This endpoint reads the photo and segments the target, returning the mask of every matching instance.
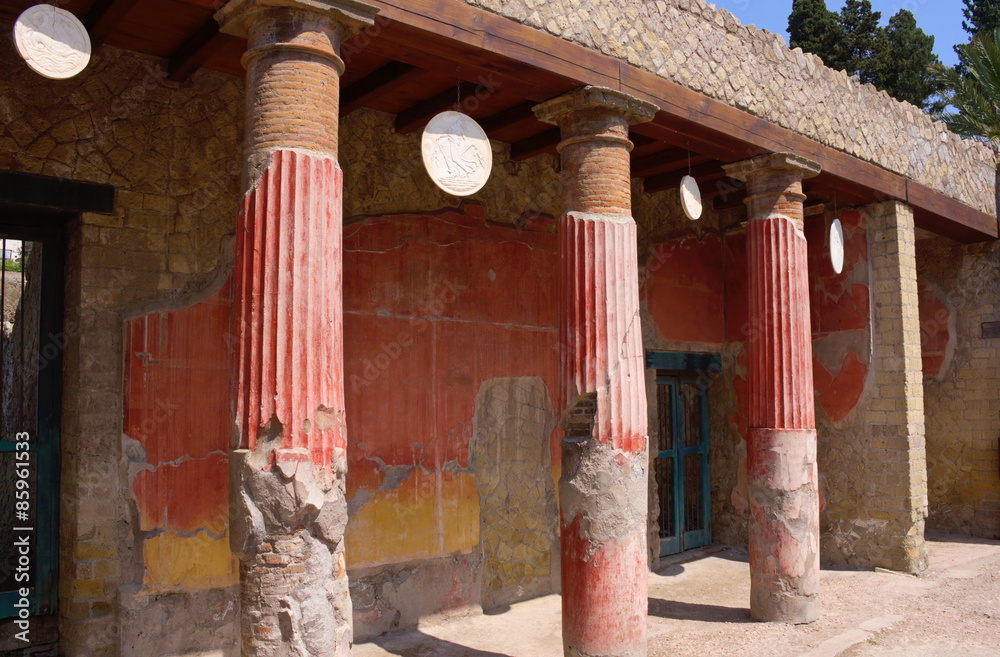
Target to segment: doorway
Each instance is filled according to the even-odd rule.
[[[664,557],[711,543],[711,483],[709,453],[710,438],[709,423],[709,374],[718,364],[718,357],[710,354],[687,354],[649,353],[647,357],[648,364],[656,369],[656,408],[658,427],[652,446],[654,478],[659,509],[659,556]]]

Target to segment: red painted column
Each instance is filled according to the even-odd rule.
[[[631,212],[629,124],[652,120],[655,107],[614,90],[586,87],[535,107],[537,117],[560,127],[564,211],[560,223],[560,295],[561,400],[565,433],[560,484],[562,601],[564,652],[568,657],[633,657],[646,655],[647,589],[647,418],[638,288],[636,228]]]
[[[258,657],[350,655],[352,640],[351,606],[344,558],[346,443],[343,374],[342,285],[342,174],[338,162],[339,81],[345,67],[338,53],[343,39],[373,21],[376,9],[352,0],[232,0],[216,14],[224,32],[246,36],[247,98],[244,187],[235,240],[233,329],[235,362],[232,380],[235,418],[233,450],[230,457],[230,537],[234,552],[240,557],[242,655]]]
[[[750,333],[747,337],[749,376],[748,478],[751,515],[749,526],[749,553],[751,576],[751,616],[757,620],[806,624],[817,619],[820,612],[819,583],[819,519],[817,453],[806,242],[803,231],[803,206],[802,179],[819,174],[818,164],[790,154],[773,154],[726,166],[728,175],[747,182],[749,219],[747,234]]]

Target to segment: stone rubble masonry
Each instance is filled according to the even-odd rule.
[[[982,323],[1000,321],[1000,273],[997,242],[962,246],[944,238],[920,240],[917,245],[917,265],[920,276],[938,289],[953,309],[957,342],[951,363],[939,376],[924,378],[926,421],[926,453],[929,514],[926,522],[928,531],[962,534],[991,539],[1000,539],[1000,451],[997,446],[1000,433],[1000,339],[983,337]],[[932,313],[922,319],[921,331],[933,334],[939,329],[940,318]]]
[[[810,319],[807,252],[803,224],[802,180],[819,174],[818,164],[793,155],[777,153],[725,166],[728,175],[748,183],[747,259],[749,288],[747,473],[749,496],[749,556],[751,575],[750,613],[756,620],[795,623],[809,623],[819,618],[819,492]]]
[[[845,152],[912,179],[988,213],[995,213],[995,161],[991,149],[975,141],[961,139],[908,103],[902,103],[844,73],[827,68],[817,56],[788,48],[781,36],[742,25],[730,12],[710,7],[704,0],[660,0],[640,2],[629,0],[463,0],[471,4],[614,57]]]
[[[892,201],[871,206],[867,209],[873,298],[872,337],[876,382],[867,411],[868,438],[856,460],[866,469],[865,490],[858,501],[859,528],[865,533],[863,553],[867,554],[869,564],[903,572],[920,573],[927,567],[927,554],[924,542],[924,520],[927,514],[927,485],[925,459],[923,384],[913,216],[911,208],[903,203]]]
[[[227,234],[233,227],[243,92],[238,79],[203,70],[179,88],[167,87],[160,60],[105,46],[95,53],[86,72],[67,81],[44,80],[29,70],[6,37],[0,52],[0,169],[113,185],[117,189],[114,215],[83,214],[71,223],[67,247],[59,566],[60,655],[93,657],[150,654],[149,641],[180,654],[193,650],[192,636],[164,638],[163,629],[130,620],[133,606],[141,606],[153,617],[169,613],[174,622],[190,628],[212,623],[196,605],[174,605],[174,612],[156,611],[168,603],[163,598],[140,596],[143,573],[141,542],[132,530],[140,525],[122,456],[122,319],[156,309],[186,306],[213,293],[229,270]],[[12,27],[2,22],[0,30],[9,36]]]
[[[563,197],[563,213],[559,226],[560,278],[560,403],[564,430],[560,503],[563,644],[566,657],[643,657],[646,653],[647,587],[646,583],[647,463],[647,421],[638,280],[636,225],[632,217],[628,125],[651,120],[656,112],[653,106],[611,89],[584,87],[534,107],[539,119],[560,126]]]

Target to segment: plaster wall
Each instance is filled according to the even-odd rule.
[[[917,266],[920,276],[920,325],[923,356],[926,427],[927,479],[929,503],[928,530],[996,539],[1000,537],[1000,459],[997,440],[1000,435],[1000,382],[996,379],[1000,360],[1000,341],[984,333],[984,323],[1000,321],[1000,273],[997,266],[997,249],[995,243],[963,246],[938,238],[918,241]]]

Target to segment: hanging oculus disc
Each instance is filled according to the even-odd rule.
[[[422,136],[422,156],[426,170],[436,185],[447,193],[456,196],[469,196],[480,190],[489,179],[492,167],[492,151],[487,135],[475,120],[461,112],[447,111],[435,116],[427,125]]]
[[[20,14],[14,26],[15,43],[19,53],[31,69],[43,76],[52,79],[67,79],[80,73],[89,63],[92,47],[90,37],[84,25],[71,12],[46,4],[40,4],[29,8]]]
[[[841,221],[838,219],[834,219],[831,224],[830,231],[830,258],[833,269],[836,274],[841,274],[843,270],[845,255],[844,235]]]
[[[701,193],[697,181],[688,174],[682,180],[680,186],[680,198],[682,207],[687,217],[691,220],[698,220],[702,215],[703,207]]]

